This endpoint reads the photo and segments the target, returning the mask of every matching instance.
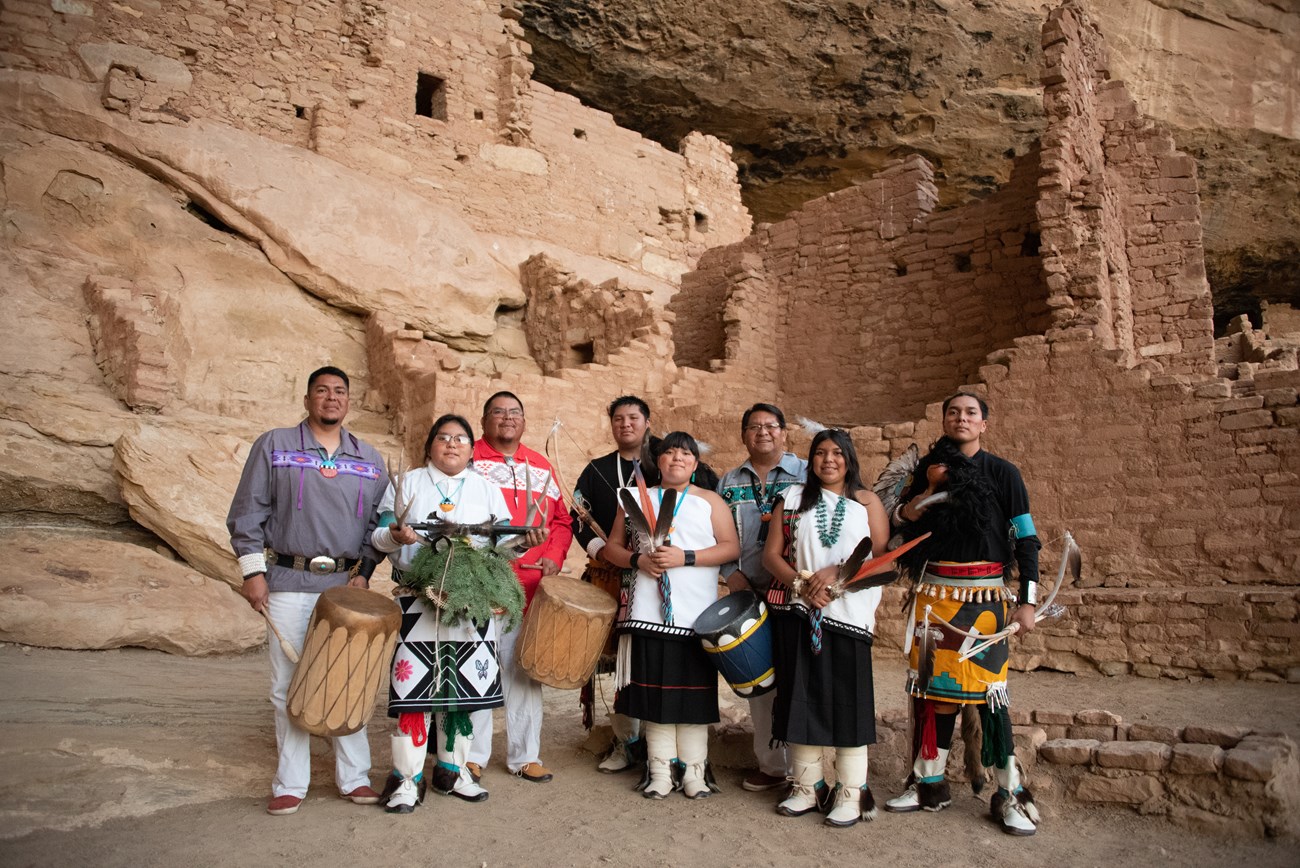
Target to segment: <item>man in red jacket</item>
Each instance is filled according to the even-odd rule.
[[[513,563],[529,604],[542,578],[559,572],[573,537],[571,518],[564,506],[548,460],[522,444],[526,423],[523,404],[513,392],[499,391],[486,400],[482,422],[483,437],[475,443],[471,465],[475,471],[500,488],[511,513],[511,524],[523,524],[528,515],[530,495],[538,511],[531,524],[548,528],[547,541],[527,551]],[[542,686],[517,667],[515,646],[519,631],[501,634],[498,645],[505,705],[507,737],[507,766],[512,773],[528,781],[542,783],[552,780],[552,775],[540,762],[540,737],[543,713]],[[491,710],[473,714],[474,738],[466,765],[477,781],[490,757],[493,726]]]

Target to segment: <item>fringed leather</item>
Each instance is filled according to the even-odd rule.
[[[620,690],[631,682],[631,634],[624,633],[618,637],[614,690]]]
[[[972,705],[963,705],[961,711],[961,731],[964,754],[964,765],[973,793],[978,795],[985,786],[985,770],[983,764],[983,730],[980,710]]]

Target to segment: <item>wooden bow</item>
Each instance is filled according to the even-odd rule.
[[[544,445],[544,451],[551,464],[553,477],[560,492],[562,502],[605,543],[609,537],[595,520],[584,503],[580,502],[571,492],[577,491],[568,485],[563,476],[558,446],[555,441],[557,431],[563,427],[558,416],[554,421]],[[574,440],[574,445],[581,449],[580,445]],[[566,435],[573,439],[566,430]]]
[[[1035,624],[1060,613],[1062,607],[1054,607],[1053,603],[1063,583],[1067,567],[1071,570],[1074,583],[1079,581],[1081,569],[1081,551],[1070,533],[1066,531],[1064,535],[1064,549],[1059,567],[1057,580],[1046,600],[1035,609]],[[1020,623],[1013,623],[997,633],[984,636],[968,633],[952,626],[937,616],[933,616],[949,628],[980,641],[958,657],[960,661],[965,661],[1017,633],[1020,629]]]

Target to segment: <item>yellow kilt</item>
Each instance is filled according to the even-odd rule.
[[[977,641],[950,631],[932,617],[929,623],[943,634],[934,653],[933,673],[927,685],[918,684],[920,637],[926,621],[926,610],[959,628],[983,635],[995,633],[1006,626],[1013,596],[1000,575],[974,578],[957,578],[933,574],[928,570],[918,586],[914,610],[914,631],[909,663],[909,690],[914,697],[959,704],[984,704],[990,687],[1004,690],[1007,677],[1009,653],[1007,642],[999,642],[966,661],[959,661],[959,656]]]

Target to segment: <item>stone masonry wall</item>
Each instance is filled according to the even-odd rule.
[[[1141,358],[1158,359],[1165,373],[1210,373],[1212,365],[1211,297],[1205,277],[1195,163],[1189,156],[1174,151],[1172,137],[1149,118],[1141,116],[1122,82],[1110,80],[1108,49],[1097,27],[1073,4],[1066,4],[1051,12],[1044,28],[1044,107],[1049,123],[1042,140],[1044,179],[1038,208],[1054,329],[1083,328],[1093,333],[1108,348],[1118,349],[1125,364]]]
[[[164,339],[163,304],[156,293],[147,292],[132,283],[101,275],[88,276],[83,288],[85,299],[90,310],[89,327],[97,362],[110,389],[117,398],[137,412],[157,412],[165,408],[174,398],[177,385],[176,372]]]
[[[997,355],[971,387],[986,394],[992,409],[986,447],[1015,461],[1024,474],[1040,539],[1044,540],[1043,576],[1054,582],[1059,534],[1070,529],[1085,551],[1084,589],[1062,591],[1067,613],[1012,644],[1014,667],[1145,675],[1289,678],[1300,663],[1300,519],[1294,505],[1300,501],[1300,370],[1269,368],[1246,380],[1195,379],[1121,368],[1113,362],[1119,351],[1101,349],[1094,340],[1053,341],[1021,338],[1015,347]],[[852,430],[867,474],[914,442],[926,445],[939,435],[940,404],[932,404],[917,424]],[[881,606],[880,633],[894,643],[903,633],[898,607],[887,600]]]
[[[783,399],[821,421],[842,423],[905,417],[972,377],[988,351],[1047,324],[1034,221],[1035,158],[1021,158],[1009,185],[983,202],[931,215],[937,197],[930,165],[915,156],[892,166],[866,183],[813,201],[781,223],[763,226],[732,253],[714,252],[669,306],[678,314],[677,362],[719,370],[775,368]],[[718,296],[726,298],[719,323]]]
[[[656,332],[667,334],[671,322],[656,317],[645,292],[630,289],[614,279],[597,286],[578,277],[544,254],[535,254],[520,266],[521,278],[528,300],[524,326],[532,355],[544,373],[552,375],[562,369],[589,363],[606,363],[611,354],[642,335]]]
[[[1300,759],[1294,740],[1280,734],[1197,726],[1173,727],[1124,722],[1120,716],[1103,710],[1065,712],[1035,711],[1032,723],[1039,770],[1059,781],[1062,795],[1084,803],[1131,806],[1145,814],[1161,814],[1190,827],[1271,837],[1295,835],[1300,829]]]
[[[194,0],[181,4],[134,0],[114,4],[12,0],[0,12],[0,64],[90,80],[105,79],[115,63],[130,70],[178,66],[192,81],[168,81],[165,116],[214,118],[277,141],[310,148],[360,171],[406,179],[421,195],[458,207],[479,232],[534,238],[572,251],[617,261],[673,282],[706,247],[743,238],[750,226],[725,144],[700,135],[683,142],[684,157],[617,126],[608,114],[583,107],[577,100],[533,82],[517,12],[496,2],[469,4],[455,0],[408,2],[249,0]],[[129,96],[128,80],[113,87]]]
[[[1011,708],[1012,736],[1023,779],[1048,818],[1068,816],[1073,805],[1126,806],[1142,814],[1161,816],[1186,827],[1240,836],[1280,837],[1300,832],[1300,754],[1293,739],[1283,734],[1187,723],[1177,726],[1125,721],[1120,715],[1103,709],[1064,710],[1041,708],[1031,711]],[[870,750],[870,779],[878,801],[906,779],[911,769],[911,741],[906,710],[886,709],[877,719],[877,740]],[[752,768],[752,728],[747,711],[739,712],[733,698],[725,695],[710,748],[710,761],[722,768]],[[966,749],[980,750],[980,745],[965,745],[958,726],[945,772],[957,797],[970,791],[964,760]],[[595,752],[602,751],[610,738],[606,727],[596,728],[587,744]],[[980,799],[988,799],[994,787],[987,769]]]
[[[1203,676],[1293,679],[1300,664],[1300,377],[1293,347],[1246,331],[1225,343],[1217,367],[1201,248],[1194,162],[1174,152],[1168,135],[1138,115],[1122,85],[1107,80],[1105,46],[1076,3],[1053,10],[1044,29],[1049,122],[1041,153],[1022,157],[1012,184],[983,203],[933,214],[928,165],[916,158],[897,164],[870,183],[817,200],[783,223],[762,227],[742,244],[709,252],[672,304],[680,320],[720,294],[727,298],[726,315],[679,332],[678,362],[729,373],[763,355],[776,362],[786,414],[849,425],[868,480],[914,442],[924,449],[940,435],[940,398],[962,386],[986,394],[993,409],[984,446],[1016,462],[1027,481],[1050,583],[1064,530],[1072,531],[1085,552],[1084,587],[1063,593],[1067,613],[1012,645],[1015,667],[1179,677]],[[888,599],[881,609],[879,632],[891,642],[903,633],[897,603]],[[752,285],[767,290],[763,304],[729,305]],[[792,449],[806,449],[807,437],[794,435]]]

